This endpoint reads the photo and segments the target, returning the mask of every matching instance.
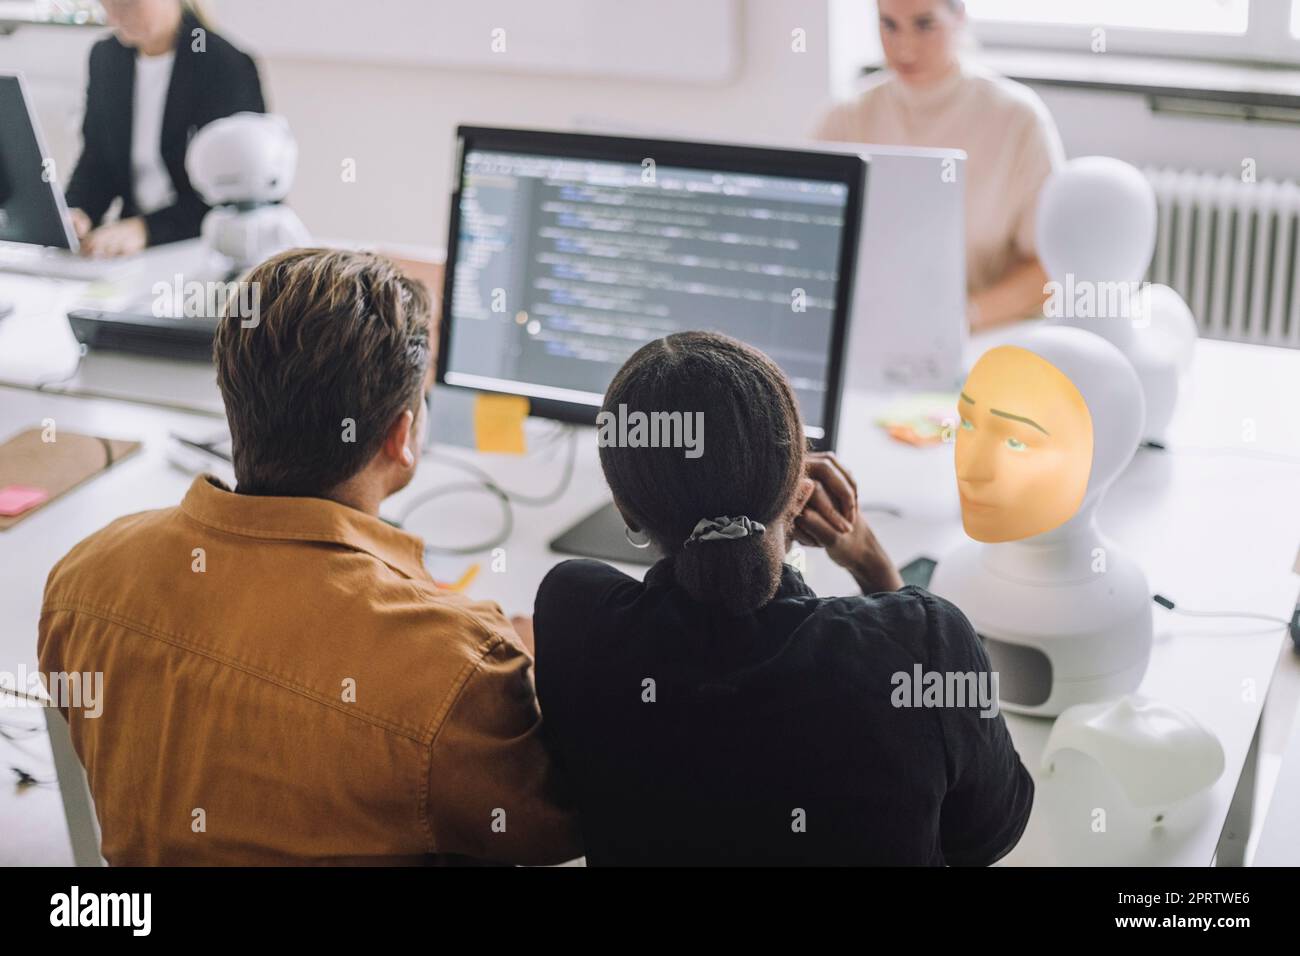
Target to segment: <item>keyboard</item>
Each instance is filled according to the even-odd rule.
[[[205,316],[176,318],[159,317],[144,311],[108,311],[89,308],[78,308],[70,311],[67,316],[75,338],[92,350],[126,352],[167,358],[211,363],[213,344],[218,318]]]
[[[0,242],[0,272],[12,272],[48,278],[88,281],[98,281],[118,278],[136,268],[137,264],[133,258],[115,259],[100,259],[85,257],[67,250],[16,243]]]

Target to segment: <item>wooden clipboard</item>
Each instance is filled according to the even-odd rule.
[[[43,441],[44,429],[32,428],[15,435],[0,445],[0,488],[12,485],[31,486],[45,490],[49,497],[42,503],[20,514],[12,516],[0,515],[0,531],[6,530],[93,477],[132,455],[142,447],[140,442],[111,439],[60,430],[53,432],[54,441]]]

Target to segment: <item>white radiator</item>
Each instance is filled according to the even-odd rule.
[[[1172,286],[1187,301],[1204,337],[1300,348],[1300,234],[1300,185],[1269,180],[1250,183],[1219,174],[1149,168],[1144,171],[1155,188],[1158,205],[1158,233],[1155,253],[1147,280]]]

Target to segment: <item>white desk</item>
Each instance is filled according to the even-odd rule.
[[[70,309],[80,305],[108,310],[125,308],[148,296],[155,282],[208,277],[217,267],[210,262],[200,240],[189,240],[145,250],[126,275],[109,282],[57,280],[0,272],[0,300],[14,304],[14,313],[0,320],[0,384],[96,398],[111,398],[225,418],[213,370],[210,364],[107,352],[83,352],[65,317]],[[319,240],[319,245],[380,252],[421,271],[443,259],[442,249],[380,242]],[[429,276],[416,272],[414,277],[429,282]]]
[[[1204,341],[1165,453],[1143,451],[1111,492],[1099,516],[1106,532],[1144,563],[1152,588],[1193,609],[1247,610],[1289,618],[1300,585],[1292,570],[1300,540],[1300,465],[1268,456],[1300,456],[1300,353]],[[1142,693],[1186,708],[1217,734],[1226,752],[1226,771],[1201,802],[1153,831],[1142,816],[1125,812],[1122,800],[1094,768],[1063,758],[1054,777],[1044,777],[1037,766],[1051,722],[1007,715],[1017,746],[1039,785],[1034,815],[1009,864],[1083,863],[1205,865],[1213,861],[1239,778],[1253,776],[1251,745],[1285,632],[1250,621],[1188,619],[1156,610],[1156,646]],[[0,639],[0,669],[35,666],[35,637],[42,585],[50,567],[74,542],[122,513],[177,503],[191,479],[165,463],[164,436],[173,427],[203,436],[213,425],[210,417],[100,399],[0,388],[0,438],[51,415],[68,427],[146,440],[145,452],[0,536],[4,558],[0,589],[6,613]],[[887,550],[901,564],[921,554],[938,557],[962,539],[949,448],[914,449],[889,441],[871,422],[880,400],[851,394],[846,399],[840,443],[841,456],[856,473],[864,501],[893,504],[902,516],[874,515],[871,520]],[[582,432],[575,476],[564,496],[546,508],[517,507],[504,572],[493,573],[487,560],[470,593],[497,600],[507,612],[529,612],[538,580],[558,558],[546,548],[549,539],[593,508],[605,493],[591,431]],[[469,541],[500,520],[493,499],[480,495],[438,504],[412,517],[410,531],[443,541]],[[548,488],[560,465],[454,451],[489,469],[506,488]],[[105,363],[103,392],[147,398],[154,366],[118,358],[116,373]],[[819,594],[852,593],[850,577],[813,551],[806,576]],[[204,368],[164,362],[198,408],[216,400]],[[460,473],[424,466],[412,487],[387,503],[385,514],[397,514],[408,497]],[[55,316],[42,326],[30,319],[26,334],[57,334]],[[1091,831],[1095,807],[1108,810],[1107,833]],[[16,808],[0,801],[0,818]]]
[[[205,364],[90,351],[83,356],[65,316],[71,308],[84,304],[107,309],[122,308],[148,294],[155,281],[171,282],[176,274],[194,272],[203,258],[197,239],[148,250],[128,275],[114,282],[100,283],[50,279],[0,272],[0,299],[14,303],[14,313],[0,320],[0,386],[41,387],[48,392],[114,398],[224,417],[212,367]]]
[[[1282,763],[1270,807],[1262,827],[1258,848],[1252,866],[1300,866],[1300,711],[1290,727],[1289,744],[1282,757]]]

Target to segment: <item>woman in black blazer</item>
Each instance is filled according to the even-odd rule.
[[[211,121],[242,111],[266,111],[256,65],[250,57],[207,28],[190,5],[179,0],[104,0],[103,6],[114,35],[96,43],[91,52],[81,154],[66,192],[74,227],[88,255],[129,255],[149,246],[196,237],[208,208],[192,187],[185,171],[186,150],[192,134]],[[120,197],[123,203],[118,221],[100,224],[113,200]]]

